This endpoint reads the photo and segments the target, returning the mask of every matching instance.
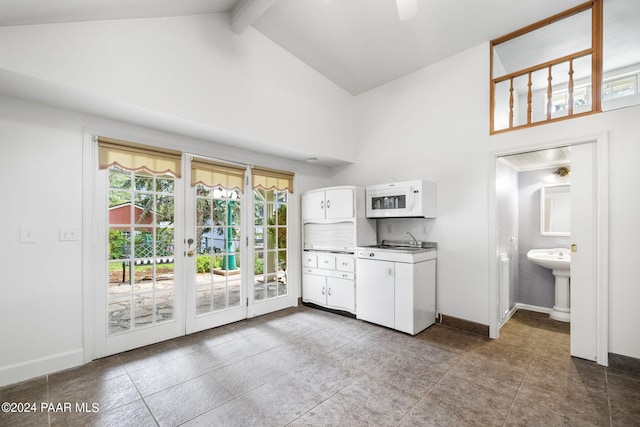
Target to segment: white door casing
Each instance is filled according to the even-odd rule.
[[[579,237],[580,231],[573,233],[573,223],[571,242],[582,241],[582,246],[593,243],[591,259],[594,265],[594,279],[587,284],[592,288],[588,291],[595,299],[595,304],[587,302],[579,297],[575,304],[590,304],[590,308],[577,307],[578,315],[576,325],[572,325],[571,354],[593,360],[604,366],[608,366],[608,137],[606,133],[582,136],[562,140],[523,145],[514,144],[495,149],[488,160],[489,186],[489,335],[496,340],[499,336],[500,319],[499,267],[499,258],[497,236],[497,223],[498,219],[496,195],[496,163],[497,157],[570,145],[572,149],[572,170],[575,166],[574,161],[580,162],[578,169],[590,168],[593,180],[591,187],[592,212],[590,225],[582,227],[596,234],[589,241]],[[584,145],[592,145],[593,156],[582,156],[574,159],[573,152],[574,146]],[[595,348],[595,353],[588,357],[582,355],[585,348]],[[582,333],[582,322],[590,324],[584,328],[591,328],[595,333]],[[576,308],[572,300],[572,311]],[[580,355],[574,353],[573,346]],[[575,340],[586,340],[579,343]],[[591,317],[583,317],[582,313]],[[572,270],[579,267],[574,267],[572,262]],[[586,355],[592,352],[588,349]]]

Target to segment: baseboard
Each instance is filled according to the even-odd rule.
[[[6,366],[0,368],[0,386],[3,386],[20,382],[35,378],[44,375],[81,365],[83,364],[83,348],[67,352]]]
[[[514,307],[514,312],[520,309],[537,312],[542,313],[550,314],[553,310],[552,308],[543,307],[532,305],[520,303],[516,303]]]
[[[621,371],[633,374],[635,376],[640,376],[640,359],[628,356],[621,355],[613,353],[608,353],[608,368],[612,368]]]
[[[548,314],[552,312],[551,308],[537,306],[526,304],[520,303],[516,303],[514,306],[501,321],[499,325],[499,329],[503,327],[514,314],[519,310],[524,310],[542,313]]]
[[[485,337],[489,337],[489,325],[486,325],[467,320],[454,317],[448,315],[440,314],[438,323],[444,326],[460,330]]]
[[[516,305],[509,310],[509,311],[504,317],[504,318],[500,320],[499,324],[498,329],[501,329],[509,320],[515,313],[517,310],[518,309]]]
[[[302,302],[301,306],[302,305],[316,309],[347,317],[356,318],[356,315],[352,313],[345,311],[332,309],[311,303],[306,302]]]

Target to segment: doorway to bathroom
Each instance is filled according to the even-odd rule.
[[[587,140],[568,141],[563,144],[542,145],[495,153],[495,183],[492,222],[496,258],[491,263],[493,289],[490,334],[497,339],[500,329],[516,310],[524,309],[548,313],[557,321],[570,321],[571,355],[607,365],[607,268],[606,255],[607,247],[606,134]],[[528,253],[537,249],[548,249],[555,258],[565,256],[563,265],[536,262]],[[564,289],[560,277],[564,267],[568,277]]]
[[[496,166],[496,192],[498,208],[498,247],[500,263],[500,321],[504,323],[516,309],[521,308],[548,313],[553,317],[554,307],[558,307],[558,303],[566,307],[555,309],[559,313],[558,320],[569,320],[569,308],[564,301],[556,302],[556,278],[551,269],[543,267],[528,259],[530,251],[544,248],[562,253],[559,249],[565,249],[568,253],[570,246],[570,230],[571,146],[563,146],[549,149],[520,153],[499,157]],[[565,257],[566,271],[569,271],[570,257]],[[555,271],[561,270],[559,265]]]

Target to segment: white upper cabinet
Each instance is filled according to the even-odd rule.
[[[341,188],[333,188],[310,191],[302,195],[301,201],[303,222],[323,220],[346,220],[354,218],[355,214],[354,203],[354,188]]]

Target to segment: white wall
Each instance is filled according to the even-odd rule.
[[[0,177],[5,201],[0,229],[0,259],[2,263],[3,278],[0,282],[0,324],[2,328],[2,350],[0,354],[0,386],[83,363],[83,309],[93,312],[93,306],[83,307],[82,235],[78,241],[60,242],[58,236],[60,227],[83,228],[83,204],[91,204],[93,200],[83,200],[83,185],[92,185],[83,179],[83,140],[84,128],[106,134],[229,160],[295,171],[295,206],[301,192],[329,184],[328,169],[204,141],[197,140],[62,110],[27,101],[0,96],[0,139],[3,145],[0,160]],[[292,212],[291,255],[289,262],[291,290],[300,296],[300,245],[299,222],[297,212]],[[30,226],[37,234],[36,243],[20,243],[20,226]]]
[[[85,22],[64,24],[6,27],[0,27],[0,68],[68,87],[76,91],[109,101],[119,102],[163,115],[155,126],[167,126],[167,119],[185,120],[197,126],[206,126],[208,133],[223,143],[260,144],[271,153],[280,150],[316,154],[321,146],[324,156],[350,161],[354,158],[354,101],[352,96],[250,27],[241,37],[229,31],[228,14],[167,18]]]
[[[487,44],[479,46],[361,95],[357,97],[357,153],[354,165],[337,170],[332,183],[363,185],[413,179],[424,179],[437,183],[438,215],[428,236],[424,240],[438,241],[438,278],[437,301],[439,312],[484,324],[488,324],[487,180],[488,156],[488,116],[489,61]]]
[[[33,370],[32,366],[23,366],[23,362],[44,359],[51,369],[59,369],[82,362],[82,293],[81,288],[82,266],[82,250],[80,242],[58,242],[58,235],[60,226],[80,227],[82,222],[82,165],[81,126],[63,116],[51,115],[41,109],[12,109],[10,100],[0,97],[0,139],[2,143],[2,154],[0,158],[0,181],[3,189],[4,207],[0,223],[2,276],[0,283],[0,323],[2,330],[2,350],[0,354],[0,385],[16,379],[15,374],[30,375],[19,379],[29,378]],[[29,226],[35,233],[35,243],[20,243],[21,226]]]

